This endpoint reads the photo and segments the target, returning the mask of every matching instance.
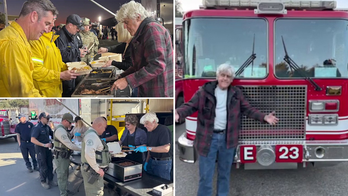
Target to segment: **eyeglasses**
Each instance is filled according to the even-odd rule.
[[[125,126],[130,126],[131,124],[126,123]]]
[[[218,74],[222,77],[227,77],[229,79],[233,78],[232,77],[232,76],[227,74],[221,73],[223,74]]]

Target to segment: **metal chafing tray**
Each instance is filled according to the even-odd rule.
[[[138,179],[142,177],[142,164],[130,160],[125,159],[119,160],[113,162],[109,164],[109,168],[106,172],[117,179],[121,180],[122,182],[126,182],[131,180]]]
[[[111,67],[94,67],[93,69],[86,77],[87,80],[102,79],[116,79],[116,68],[113,66],[109,66]]]
[[[76,88],[73,94],[72,93],[72,97],[114,97],[115,92],[111,92],[110,90],[112,86],[115,81],[115,79],[87,79],[87,77],[85,77]]]
[[[85,77],[76,88],[73,94],[72,93],[72,97],[130,97],[132,92],[132,90],[128,85],[125,89],[121,90],[113,90],[111,93],[110,90],[113,84],[113,83],[117,80],[108,78],[106,79],[87,79],[87,77]],[[91,91],[89,92],[84,90],[87,89]]]

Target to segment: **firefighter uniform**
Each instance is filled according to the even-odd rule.
[[[106,170],[111,160],[111,156],[108,150],[108,147],[106,143],[100,139],[97,133],[93,128],[89,128],[85,134],[82,143],[81,159],[82,165],[82,170],[81,170],[84,182],[85,192],[87,196],[94,196],[99,195],[97,196],[103,195],[103,189],[104,185],[103,178],[98,174],[96,174],[100,168]],[[97,175],[96,180],[92,181],[93,175]]]
[[[73,150],[78,151],[82,150],[77,146],[71,142],[70,138],[71,138],[69,133],[67,132],[67,128],[61,124],[56,127],[56,128],[54,132],[54,143],[55,151],[54,149],[55,158],[54,160],[57,167],[56,171],[57,175],[58,184],[61,196],[67,196],[67,187],[69,171],[70,160],[70,156],[73,152]],[[67,113],[63,115],[63,119],[70,121],[68,122],[73,122],[73,117],[72,115]]]
[[[22,28],[19,24],[14,21],[11,25],[7,27],[0,32],[0,97],[41,97],[39,91],[34,87],[32,73],[34,69],[34,65],[32,61],[32,54],[30,45],[26,36]]]
[[[46,180],[48,180],[48,184],[52,183],[53,177],[53,172],[52,153],[50,149],[45,147],[35,145],[39,165],[40,175],[41,182],[46,183]],[[42,124],[42,122],[39,122],[39,123],[35,125],[32,131],[32,135],[31,136],[35,138],[40,142],[45,144],[50,142],[50,134],[52,137],[53,133],[53,132],[50,127],[46,124],[46,125]]]
[[[49,33],[45,33],[41,36],[39,40],[31,41],[29,42],[31,46],[32,52],[33,53],[32,58],[34,65],[33,78],[35,87],[39,90],[40,94],[46,97],[62,97],[62,93],[63,91],[62,86],[62,82],[60,78],[60,73],[68,69],[66,65],[62,60],[62,57],[60,51],[55,44],[55,40],[60,36],[55,34],[51,32]]]

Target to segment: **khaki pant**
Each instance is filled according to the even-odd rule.
[[[56,159],[55,157],[54,162],[57,168],[56,169],[57,179],[60,192],[60,196],[67,196],[67,188],[68,182],[69,170],[70,160],[68,159],[64,159],[59,156]]]
[[[85,191],[85,195],[88,196],[103,196],[104,194],[104,190],[103,192],[104,186],[104,182],[102,177],[100,175],[98,179],[92,184],[88,183],[88,179],[90,174],[88,173],[90,172],[85,172],[83,168],[81,168],[81,172],[83,177]],[[90,169],[92,169],[91,167]]]

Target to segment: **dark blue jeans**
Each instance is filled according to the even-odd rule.
[[[40,172],[40,176],[41,182],[46,182],[47,179],[49,183],[50,182],[53,180],[53,159],[51,150],[50,150],[47,148],[39,146],[36,146],[36,150],[38,158],[38,160],[40,168],[39,167]]]
[[[230,174],[231,168],[235,154],[235,148],[227,149],[226,144],[226,134],[220,134],[214,133],[213,136],[209,153],[208,153],[207,157],[199,156],[199,172],[200,178],[198,191],[197,196],[210,196],[213,194],[212,183],[213,178],[215,169],[215,163],[217,156],[218,152],[218,158],[217,163],[218,167],[217,188],[217,196],[227,196],[229,192],[229,186]]]
[[[160,177],[167,180],[171,180],[171,176],[172,160],[155,160],[151,158],[148,161],[147,169],[147,173]]]
[[[35,168],[37,168],[37,162],[36,158],[35,147],[33,143],[24,141],[21,141],[20,149],[24,160],[25,160],[26,166],[29,170],[30,169],[32,168],[31,162],[29,160],[29,153],[32,160],[34,169]]]

